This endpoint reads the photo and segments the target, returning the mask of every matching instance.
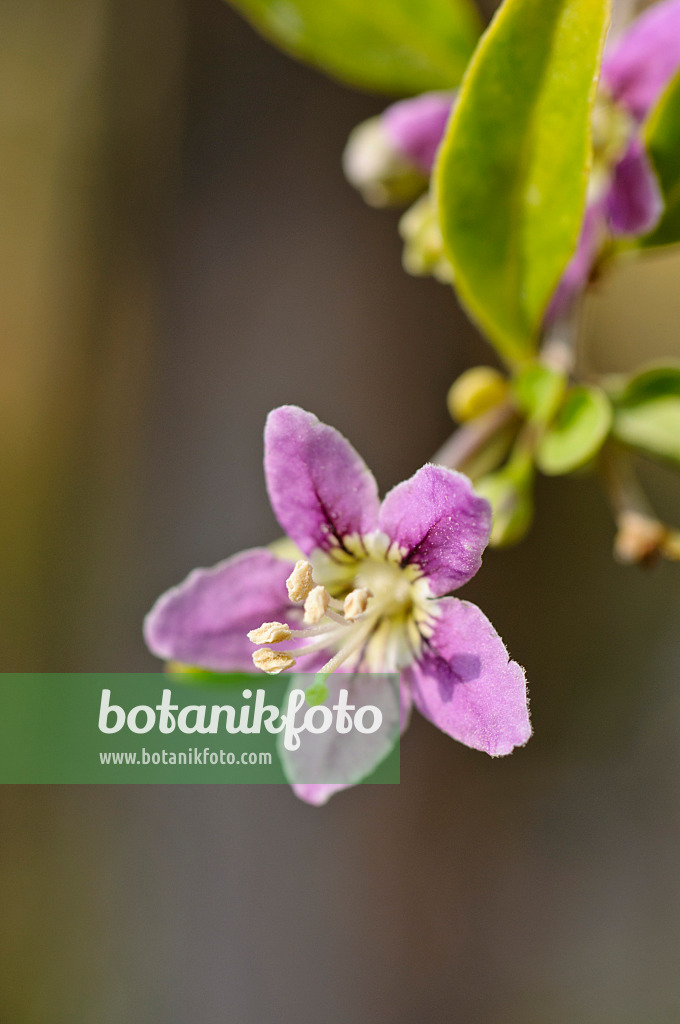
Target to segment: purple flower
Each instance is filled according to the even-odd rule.
[[[646,234],[655,227],[663,211],[663,201],[657,180],[639,135],[639,128],[661,96],[664,90],[680,67],[680,0],[663,0],[640,15],[620,38],[609,47],[603,60],[594,127],[595,168],[589,191],[588,205],[577,249],[560,283],[547,314],[547,319],[552,320],[567,312],[575,297],[583,291],[607,237],[634,237]]]
[[[577,248],[561,280],[545,318],[549,322],[568,312],[574,299],[584,290],[608,237],[640,237],[655,228],[664,208],[659,186],[639,134],[641,125],[680,66],[680,0],[662,0],[640,15],[623,35],[609,45],[602,64],[600,86],[595,106],[593,130],[594,165],[589,186],[586,211]],[[455,98],[454,94],[428,93],[390,105],[381,116],[359,126],[346,149],[345,168],[348,177],[375,206],[415,198],[430,174]],[[443,251],[432,257],[429,235],[426,241],[409,238],[405,264],[409,272],[423,273],[442,266]]]
[[[243,552],[210,569],[200,569],[160,598],[144,622],[147,645],[158,656],[218,671],[248,671],[254,662],[268,672],[278,672],[297,664],[304,672],[401,672],[401,725],[407,726],[412,704],[447,734],[469,746],[497,757],[526,742],[531,734],[524,671],[509,656],[493,626],[476,606],[449,595],[478,572],[491,529],[491,509],[462,474],[429,464],[379,500],[376,482],[360,456],[342,435],[299,407],[285,406],[270,412],[265,431],[265,471],[270,500],[279,522],[301,555],[298,561],[280,559],[266,547]],[[309,803],[323,803],[340,785],[319,784],[293,787]],[[253,643],[266,645],[253,654]]]

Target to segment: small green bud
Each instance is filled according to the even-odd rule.
[[[444,245],[437,210],[430,193],[426,193],[411,206],[402,217],[399,223],[399,231],[404,243],[402,262],[405,270],[410,274],[416,276],[433,276],[442,283],[450,284],[453,280],[453,269],[444,251]]]
[[[450,387],[447,397],[447,404],[450,415],[455,420],[462,423],[472,420],[502,403],[508,395],[508,382],[498,370],[487,366],[478,366],[465,371]]]

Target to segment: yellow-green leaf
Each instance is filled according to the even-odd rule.
[[[459,297],[505,359],[520,362],[534,351],[545,308],[575,247],[581,223],[590,163],[590,123],[600,57],[609,16],[609,0],[505,0],[481,41],[467,71],[440,155],[436,175],[442,231]]]
[[[612,421],[612,410],[610,401],[600,388],[589,386],[571,388],[555,419],[541,439],[536,452],[536,463],[543,473],[550,475],[559,475],[569,473],[587,463],[600,449],[610,430]]]
[[[660,366],[647,369],[633,377],[616,398],[613,431],[614,435],[621,441],[650,456],[668,461],[680,467],[680,367]]]
[[[317,66],[334,77],[355,86],[388,93],[407,94],[457,87],[481,30],[481,23],[473,0],[229,0],[263,35],[294,57]]]

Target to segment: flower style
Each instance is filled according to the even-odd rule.
[[[656,226],[664,208],[659,186],[640,136],[640,128],[680,65],[680,0],[662,0],[640,15],[621,37],[611,42],[604,55],[593,120],[593,165],[582,228],[577,248],[556,290],[546,316],[548,323],[568,313],[575,298],[583,291],[609,238],[642,237]],[[422,175],[430,175],[455,96],[434,93],[393,104],[374,123],[373,139],[379,129],[392,161],[418,169]],[[441,238],[432,223],[436,215],[430,196],[425,195],[402,219],[401,228],[406,244],[404,266],[410,273],[433,273],[441,280],[451,280]],[[360,125],[350,138],[344,161],[349,180],[368,195],[374,183],[369,177],[379,166],[365,159],[367,138]],[[360,184],[350,172],[350,164],[363,167],[365,173]],[[428,185],[421,177],[421,193]],[[394,192],[392,200],[404,197]]]
[[[407,726],[412,704],[444,732],[467,745],[495,756],[508,754],[531,735],[524,671],[509,656],[493,626],[475,605],[449,595],[476,574],[491,530],[491,510],[463,475],[430,463],[388,493],[381,505],[375,480],[358,453],[341,434],[299,407],[285,406],[270,412],[265,431],[265,472],[272,509],[301,556],[295,563],[264,547],[243,552],[210,569],[199,569],[159,599],[145,621],[146,642],[157,656],[217,671],[244,671],[255,665],[274,674],[298,664],[304,672],[401,672],[401,729]],[[310,803],[322,803],[341,785],[312,784],[293,787]]]

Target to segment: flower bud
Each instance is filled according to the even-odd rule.
[[[505,400],[508,394],[508,384],[506,378],[496,369],[485,365],[468,369],[452,384],[447,397],[448,410],[453,419],[461,423],[472,420],[500,404]]]
[[[343,154],[342,163],[346,179],[357,189],[368,204],[377,207],[406,204],[427,187],[427,176],[407,158],[402,155],[391,141],[381,117],[374,117],[360,124],[351,132]]]
[[[616,559],[625,564],[637,564],[650,563],[663,552],[669,531],[664,525],[651,516],[629,510],[620,513],[617,522],[618,530],[614,545],[614,554]]]
[[[444,133],[454,98],[454,93],[426,93],[419,96],[398,102],[387,108],[382,115],[370,119],[357,126],[350,135],[343,156],[343,168],[348,181],[357,188],[369,204],[375,206],[398,205],[408,203],[426,189],[438,148]]]
[[[450,284],[453,280],[453,269],[444,252],[444,246],[437,211],[430,193],[425,193],[402,217],[399,224],[399,230],[404,243],[402,262],[405,270],[415,276],[424,276],[431,275],[443,283]]]

